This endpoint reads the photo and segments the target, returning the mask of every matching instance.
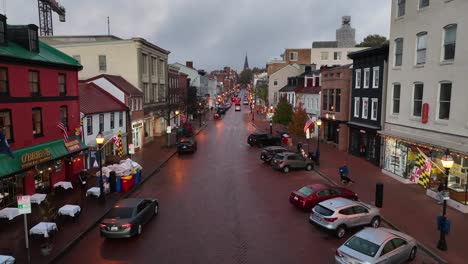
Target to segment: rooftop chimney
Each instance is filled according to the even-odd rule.
[[[186,66],[193,69],[193,61],[186,61]]]

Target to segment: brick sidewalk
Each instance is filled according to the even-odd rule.
[[[49,193],[45,201],[40,205],[32,205],[33,214],[28,215],[28,229],[40,222],[44,220],[40,214],[41,210],[48,205],[56,211],[65,204],[78,204],[82,209],[82,213],[76,220],[68,219],[57,221],[58,231],[50,240],[53,246],[52,253],[48,256],[42,256],[40,252],[41,239],[34,238],[30,238],[31,260],[32,263],[49,263],[57,259],[57,257],[65,253],[71,245],[78,241],[80,237],[90,230],[118,200],[128,195],[130,193],[113,193],[106,196],[106,201],[103,203],[96,199],[84,196],[85,191],[77,184],[73,183],[75,189],[72,191],[54,191]],[[141,182],[142,183],[156,172],[171,157],[176,153],[175,142],[175,136],[172,136],[172,146],[167,148],[167,139],[165,135],[160,137],[155,137],[153,141],[144,146],[142,150],[132,156],[132,159],[139,163],[143,168]],[[4,219],[0,219],[0,255],[10,255],[16,257],[16,263],[27,263],[27,260],[24,237],[23,217],[19,216],[11,221]],[[88,186],[97,186],[97,177],[92,177]],[[193,125],[194,133],[202,131],[194,121]]]
[[[468,217],[455,209],[447,208],[447,217],[452,223],[452,230],[447,237],[448,251],[442,252],[436,248],[439,237],[439,233],[436,228],[436,216],[441,215],[442,207],[436,201],[425,194],[425,190],[418,185],[401,183],[382,173],[381,169],[363,159],[341,151],[321,141],[320,146],[320,166],[315,167],[317,172],[334,183],[339,183],[340,179],[337,168],[346,162],[350,170],[350,177],[357,182],[348,187],[356,192],[364,202],[373,203],[375,199],[375,189],[377,183],[384,183],[384,199],[382,213],[386,221],[398,229],[413,236],[425,247],[429,254],[435,254],[449,263],[465,263],[468,258],[468,251],[465,244],[468,239]],[[264,115],[255,115],[255,125],[258,131],[269,133],[269,124]],[[306,144],[306,139],[292,136],[294,152],[298,141]],[[274,125],[273,131],[286,131],[283,126]],[[310,150],[314,151],[317,145],[316,140],[311,140]]]

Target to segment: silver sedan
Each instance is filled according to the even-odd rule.
[[[381,263],[396,264],[414,260],[417,252],[417,243],[415,239],[406,234],[387,228],[365,228],[350,238],[336,250],[335,259],[336,263],[342,264],[357,263]]]

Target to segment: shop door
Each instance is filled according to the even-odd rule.
[[[355,129],[351,129],[351,133],[350,148],[350,152],[355,155],[358,155],[359,153],[359,145],[360,135],[359,131]]]

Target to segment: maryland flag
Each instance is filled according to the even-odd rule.
[[[418,147],[418,153],[415,160],[415,165],[410,175],[410,179],[412,182],[416,182],[420,185],[427,189],[429,187],[431,168],[432,170],[432,162],[430,158],[428,158]]]
[[[117,150],[117,154],[120,158],[121,157],[124,155],[123,150],[122,138],[121,133],[119,130],[116,135],[113,138],[112,136],[112,141],[116,146]]]

